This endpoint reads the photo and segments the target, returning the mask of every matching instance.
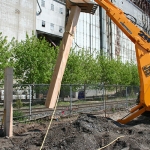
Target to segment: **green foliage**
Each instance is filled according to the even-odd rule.
[[[19,109],[24,106],[23,105],[23,104],[21,100],[19,98],[18,100],[16,100],[15,106],[18,110]]]
[[[138,87],[140,82],[139,81],[139,76],[138,72],[137,65],[132,62],[131,62],[130,66],[131,72],[132,77],[130,85],[134,85],[137,86],[138,84]]]
[[[98,55],[97,58],[98,62],[100,65],[101,70],[102,70],[100,82],[106,84],[115,84],[116,81],[115,81],[117,74],[115,66],[115,62],[114,60],[110,60],[104,55]]]
[[[69,57],[69,61],[68,61],[64,78],[69,80],[68,81],[64,83],[76,83],[85,84],[99,83],[103,83],[106,85],[118,84],[123,85],[139,85],[139,80],[138,76],[137,67],[135,64],[127,62],[126,63],[122,63],[120,59],[116,60],[114,59],[110,59],[105,55],[101,55],[101,54],[97,52],[97,56],[95,58],[92,53],[91,55],[89,52],[90,51],[81,50],[81,51],[74,53],[76,52],[72,52]],[[71,79],[75,79],[76,77],[76,81]]]
[[[69,83],[73,83],[71,84],[77,83],[81,83],[81,79],[82,75],[83,72],[81,63],[81,59],[79,55],[80,55],[80,52],[78,52],[76,53],[75,51],[71,50],[67,63],[67,64],[64,75],[62,83],[64,84]]]
[[[78,84],[93,83],[99,82],[99,78],[101,74],[100,75],[101,69],[99,68],[99,64],[98,64],[96,59],[94,58],[93,53],[91,54],[88,50],[86,51],[83,49],[77,52],[71,50],[68,60],[65,72],[63,79],[63,84],[70,83]]]
[[[133,85],[134,82],[134,85],[139,85],[139,81],[138,77],[137,66],[135,64],[127,62],[125,63],[121,62],[121,60],[117,59],[119,60],[111,59],[111,60],[104,55],[99,55],[98,54],[97,59],[101,67],[101,83],[103,83],[107,85],[117,84],[120,85]]]
[[[43,38],[38,39],[34,34],[32,37],[26,36],[26,40],[18,42],[13,39],[10,43],[7,42],[7,38],[2,36],[2,33],[0,33],[0,52],[1,56],[0,61],[0,80],[3,80],[4,68],[8,66],[14,66],[14,78],[17,79],[18,83],[32,84],[36,83],[37,84],[45,83],[43,84],[49,84],[54,68],[58,51],[58,46],[57,48],[51,47],[51,45]],[[98,83],[108,85],[112,84],[127,85],[139,85],[139,80],[137,66],[133,63],[125,62],[127,63],[122,63],[121,60],[109,59],[107,55],[103,55],[99,52],[92,52],[92,53],[88,50],[81,49],[80,51],[76,52],[73,50],[71,50],[68,60],[65,72],[62,83],[65,84],[89,84]]]
[[[50,44],[43,38],[44,39],[39,39],[34,36],[30,37],[26,36],[26,41],[16,42],[13,51],[14,49],[14,57],[16,61],[15,62],[14,71],[16,79],[22,83],[30,84],[33,83],[37,83],[35,84],[42,83],[49,83],[50,79],[51,76],[54,68],[57,52],[53,47],[50,47]]]
[[[94,55],[94,53],[97,53],[93,51],[92,53],[89,51],[83,51],[81,57],[81,61],[83,68],[83,77],[82,81],[83,81],[82,83],[86,84],[99,83],[101,75],[101,68]]]
[[[18,120],[21,121],[25,119],[24,113],[23,112],[19,110],[15,110],[14,112],[13,110],[13,118],[14,120]]]
[[[11,41],[9,44],[7,41],[7,37],[3,37],[1,31],[0,33],[0,81],[2,81],[4,77],[4,70],[7,66],[8,67],[12,66],[10,59],[11,61],[11,50],[10,52],[11,45]]]
[[[131,72],[130,63],[128,63],[128,62],[124,64],[122,63],[121,67],[122,66],[120,71],[121,75],[121,80],[120,84],[125,85],[130,85],[131,84],[132,76]]]
[[[115,112],[115,108],[113,107],[112,106],[111,110],[114,114]]]
[[[102,72],[101,75],[101,79],[100,81],[106,85],[119,84],[121,83],[121,67],[124,67],[121,65],[123,65],[121,61],[120,60],[110,59],[106,57],[108,56],[102,55],[98,55],[97,58],[98,62],[100,65],[102,71],[100,72]]]

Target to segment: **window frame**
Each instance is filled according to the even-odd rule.
[[[51,10],[54,11],[54,4],[51,4]]]
[[[59,33],[63,33],[63,27],[61,26],[59,26]]]
[[[50,30],[53,31],[54,31],[54,24],[52,23],[50,23]]]
[[[44,7],[45,7],[45,0],[41,0],[41,6]]]
[[[46,23],[43,19],[42,21],[42,27],[45,27],[46,25]]]
[[[59,11],[60,14],[63,14],[63,8],[60,8]]]

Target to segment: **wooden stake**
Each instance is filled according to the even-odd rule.
[[[68,58],[70,50],[72,44],[73,38],[75,31],[81,9],[77,6],[72,6],[71,8],[71,12],[69,16],[67,26],[66,24],[66,29],[63,36],[62,42],[60,46],[59,53],[56,64],[52,78],[49,89],[47,97],[45,104],[46,107],[50,108],[54,108],[56,101],[58,93],[59,93],[62,79],[66,66],[66,65]]]
[[[5,136],[11,137],[12,135],[13,137],[13,110],[12,106],[13,98],[13,69],[8,67],[8,68],[5,69],[4,82],[4,111],[5,109],[4,118],[4,132]]]

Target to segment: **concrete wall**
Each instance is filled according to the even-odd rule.
[[[13,37],[17,40],[19,41],[25,39],[27,32],[30,36],[32,33],[32,31],[35,31],[36,7],[36,0],[0,0],[0,19],[1,17],[0,26],[0,33],[1,31],[3,35],[8,37],[8,41],[10,41]]]
[[[50,34],[57,36],[55,35],[62,37],[63,35],[65,24],[66,8],[65,3],[57,1],[51,0],[38,0],[42,11],[38,16],[37,14],[36,21],[36,30],[40,31]],[[37,3],[37,13],[38,11],[39,13],[40,9]],[[45,26],[42,26],[42,21],[45,22]],[[41,5],[44,3],[45,3],[45,5]],[[62,31],[61,29],[62,27]]]

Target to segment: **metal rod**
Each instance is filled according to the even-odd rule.
[[[128,108],[128,98],[127,87],[126,88],[126,108]]]
[[[72,85],[70,85],[70,114],[72,114]]]
[[[29,95],[30,103],[29,108],[30,120],[31,120],[32,109],[31,108],[32,96],[31,98],[32,89],[30,84],[29,88],[30,92],[29,90]]]

